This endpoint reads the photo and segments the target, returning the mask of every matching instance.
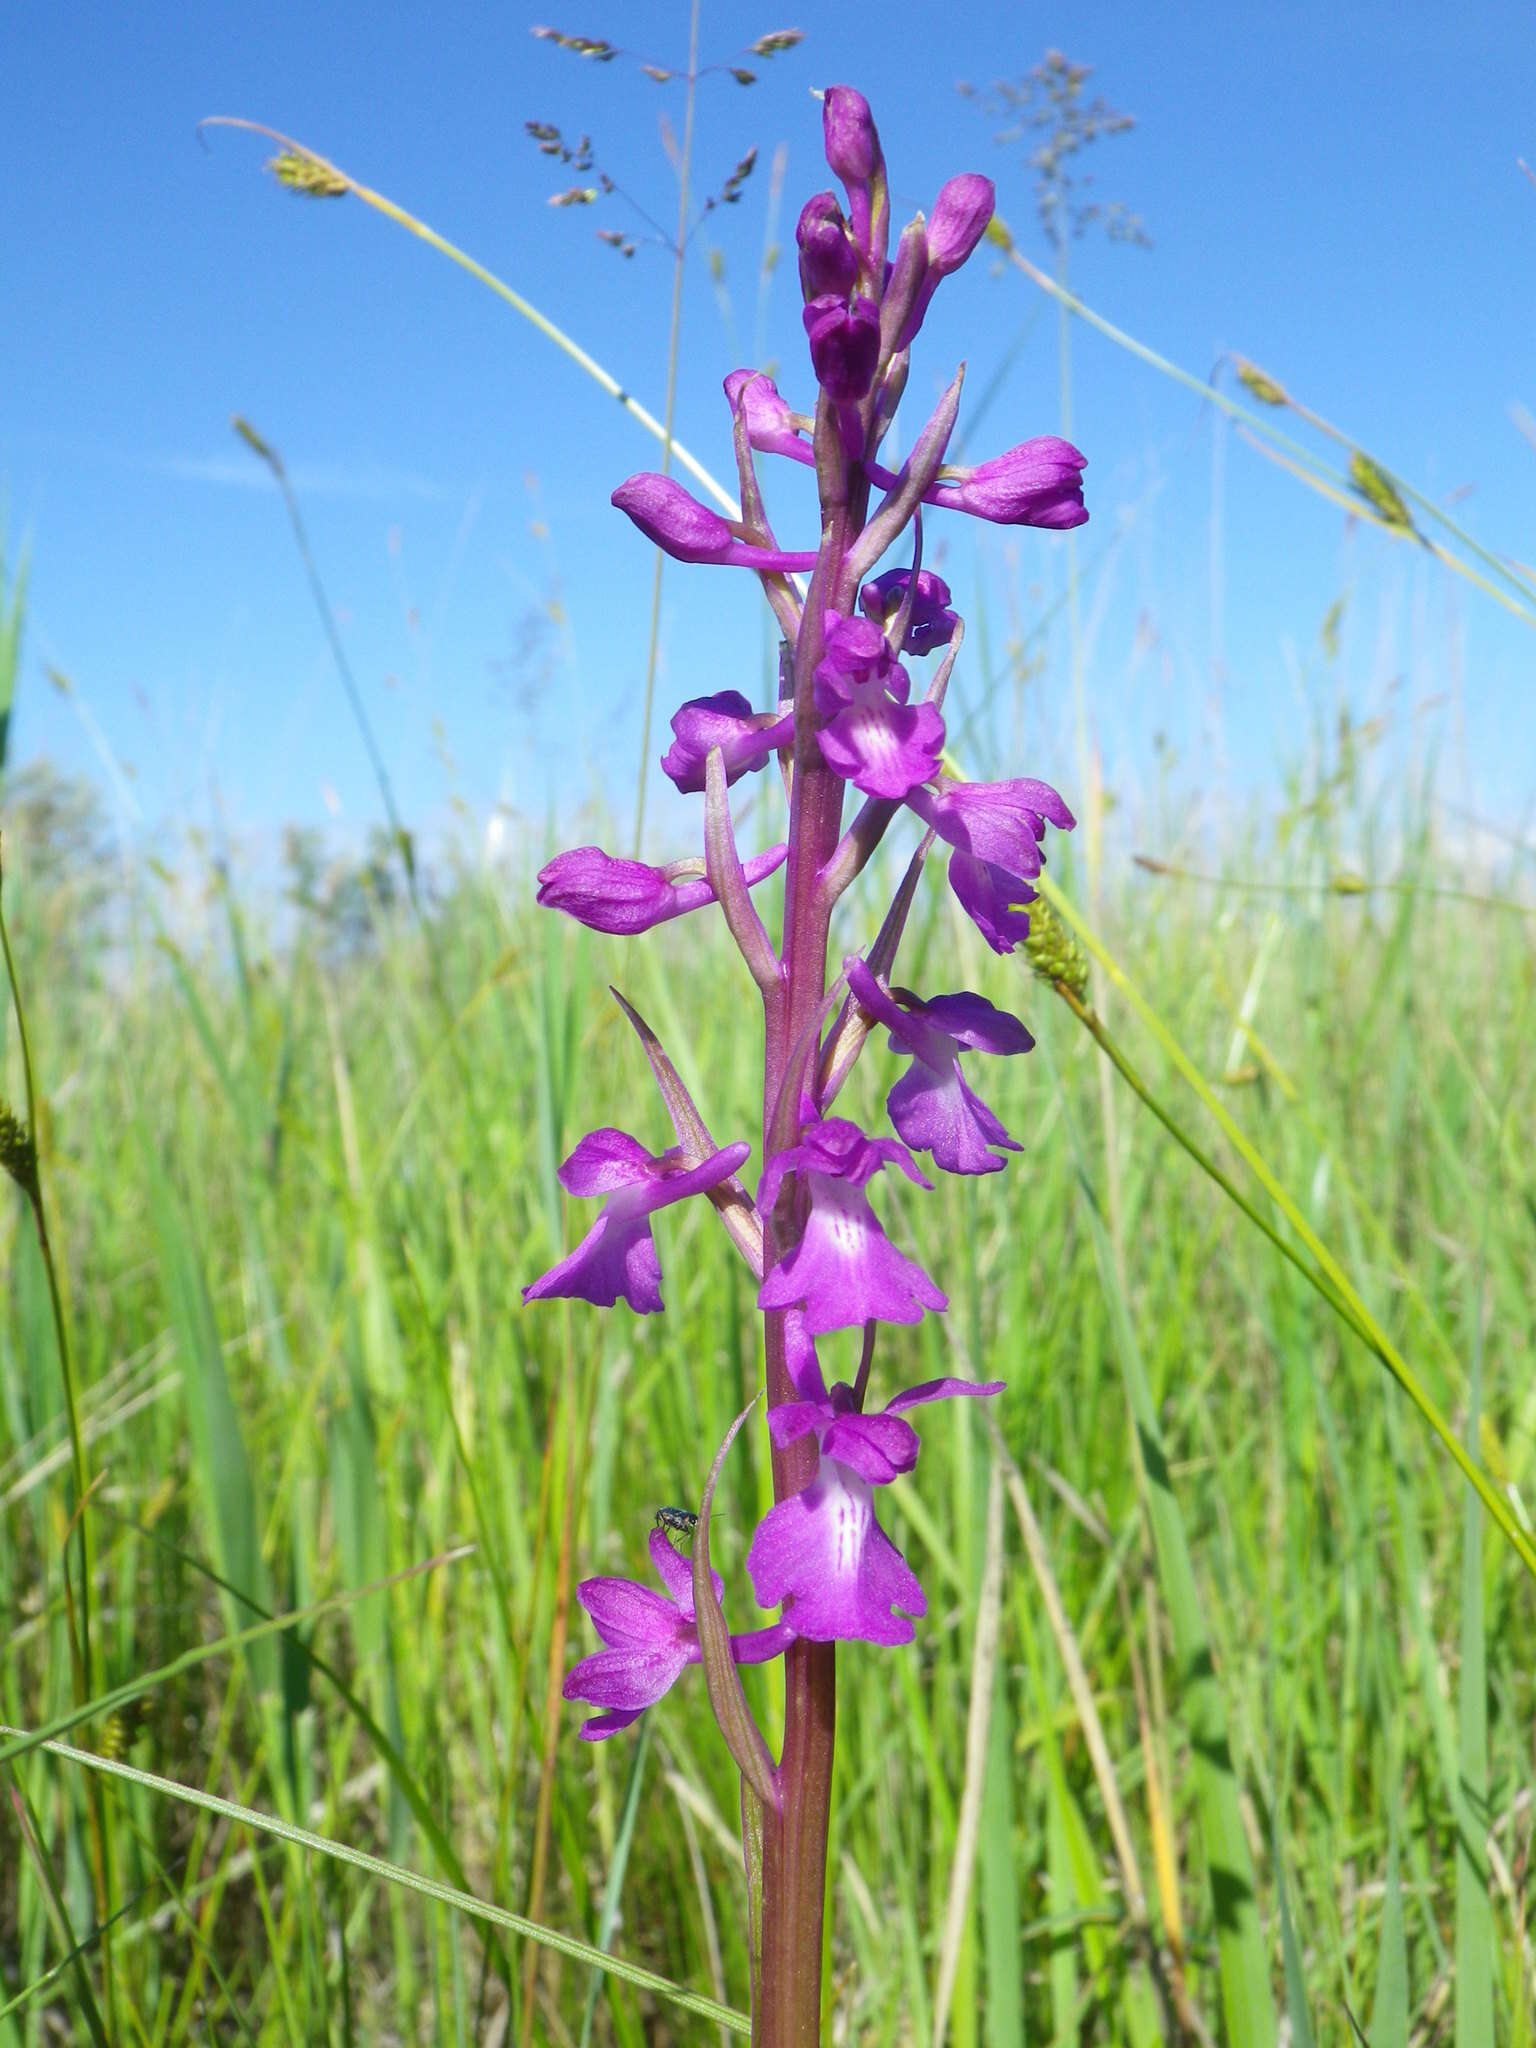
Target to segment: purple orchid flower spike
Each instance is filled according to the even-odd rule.
[[[692,699],[676,712],[663,768],[679,790],[703,796],[703,858],[656,867],[577,847],[541,871],[540,900],[604,932],[638,932],[714,901],[762,1008],[764,1167],[756,1206],[735,1176],[747,1147],[717,1145],[661,1045],[632,1013],[677,1133],[677,1149],[654,1156],[620,1131],[592,1132],[560,1170],[566,1188],[604,1203],[584,1242],[526,1292],[660,1309],[660,1274],[649,1218],[666,1203],[705,1192],[752,1275],[761,1312],[775,1503],[752,1537],[747,1568],[759,1597],[784,1610],[774,1628],[730,1638],[710,1571],[710,1516],[726,1438],[702,1492],[691,1573],[660,1536],[650,1546],[666,1595],[619,1580],[588,1581],[580,1591],[605,1646],[573,1670],[565,1690],[600,1710],[583,1732],[594,1740],[630,1723],[700,1660],[711,1710],[742,1780],[743,1845],[754,1931],[753,2037],[773,2042],[820,2039],[825,1890],[839,1638],[905,1644],[926,1604],[917,1577],[875,1517],[875,1491],[913,1468],[920,1446],[910,1415],[926,1401],[996,1393],[997,1384],[935,1378],[865,1412],[879,1322],[913,1324],[948,1305],[932,1276],[885,1235],[868,1184],[889,1165],[927,1189],[911,1147],[950,1173],[989,1175],[1019,1147],[970,1085],[968,1053],[1013,1056],[1030,1046],[1024,1025],[969,991],[923,999],[889,983],[934,841],[946,842],[950,887],[990,948],[1005,954],[1026,937],[1046,827],[1073,824],[1062,798],[1042,781],[965,784],[944,771],[945,702],[966,638],[945,580],[923,565],[923,508],[938,505],[997,523],[1066,529],[1085,519],[1082,453],[1056,436],[1037,437],[974,467],[944,460],[958,426],[965,372],[933,379],[941,395],[894,470],[880,459],[911,377],[913,346],[936,288],[976,252],[992,218],[992,185],[975,172],[949,179],[930,211],[893,232],[888,172],[868,101],[837,84],[823,95],[824,150],[844,194],[818,193],[802,207],[795,236],[813,390],[799,403],[746,367],[725,379],[741,515],[723,517],[669,476],[632,476],[613,499],[642,532],[676,559],[755,571],[780,640],[777,701],[759,711],[734,689]],[[916,817],[925,828],[872,940],[828,944],[887,833]],[[828,1112],[878,1024],[904,1063],[886,1098],[896,1137],[876,1136]],[[784,768],[760,792],[787,805],[786,845],[743,861],[731,812],[730,785],[766,767],[776,751]],[[757,468],[767,455],[791,461],[815,496],[814,552],[779,547]],[[783,1745],[775,1759],[755,1724],[734,1664],[782,1650],[786,1659]],[[825,1386],[814,1348],[819,1333],[862,1326],[865,1345],[854,1385]],[[937,655],[925,688],[914,691],[905,661]],[[785,887],[754,898],[751,885],[784,863]]]
[[[576,1248],[548,1272],[522,1290],[524,1302],[553,1297],[578,1298],[606,1308],[622,1298],[637,1314],[661,1312],[660,1269],[649,1218],[658,1210],[716,1186],[733,1175],[751,1152],[745,1141],[735,1143],[690,1166],[678,1147],[654,1156],[625,1132],[606,1126],[585,1135],[557,1172],[564,1190],[576,1197],[608,1196],[596,1222]]]
[[[898,1134],[911,1149],[930,1152],[936,1164],[952,1174],[975,1175],[1001,1171],[1006,1162],[991,1146],[1014,1152],[1023,1150],[965,1080],[959,1059],[962,1048],[1009,1056],[1029,1051],[1034,1041],[1024,1025],[980,996],[965,992],[923,1000],[905,990],[885,990],[862,960],[850,957],[843,962],[849,990],[861,1007],[889,1029],[889,1049],[909,1057],[913,1063],[887,1096],[887,1111]]]
[[[598,847],[587,846],[564,851],[539,871],[538,904],[560,910],[588,928],[619,936],[631,936],[715,901],[715,891],[707,878],[697,872],[697,860],[662,868],[608,854]],[[782,843],[743,863],[748,886],[754,886],[782,866],[788,847]]]
[[[728,786],[743,775],[763,769],[774,750],[793,744],[793,714],[757,713],[743,694],[729,690],[684,703],[670,720],[675,741],[661,760],[661,768],[681,793],[699,793],[704,791],[706,762],[711,748],[720,748]]]
[[[802,1318],[792,1313],[786,1320],[786,1358],[796,1399],[769,1410],[768,1422],[773,1441],[781,1449],[814,1434],[819,1462],[810,1484],[772,1509],[759,1526],[747,1557],[747,1570],[760,1606],[783,1605],[785,1621],[799,1636],[812,1641],[861,1640],[897,1646],[913,1639],[912,1619],[926,1614],[926,1600],[919,1582],[876,1518],[872,1490],[914,1469],[921,1443],[904,1412],[931,1401],[959,1396],[988,1397],[1003,1391],[1003,1381],[978,1383],[949,1376],[900,1392],[881,1412],[862,1414],[853,1389],[840,1382],[827,1391],[813,1344]]]
[[[759,1191],[759,1210],[767,1217],[788,1172],[803,1176],[809,1193],[810,1213],[800,1242],[766,1274],[757,1302],[763,1310],[803,1306],[805,1328],[810,1335],[876,1320],[903,1323],[919,1322],[924,1310],[943,1310],[948,1299],[919,1266],[895,1249],[877,1220],[864,1189],[875,1173],[892,1163],[919,1187],[930,1188],[905,1145],[890,1139],[872,1139],[850,1120],[834,1118],[807,1126],[798,1144],[776,1154],[767,1164]]]
[[[598,1741],[629,1726],[668,1692],[687,1666],[701,1661],[689,1564],[676,1552],[664,1530],[657,1527],[649,1538],[650,1557],[667,1596],[662,1597],[643,1584],[617,1577],[595,1577],[581,1582],[576,1593],[605,1647],[580,1661],[566,1676],[562,1696],[604,1709],[581,1728],[583,1739]],[[731,1637],[731,1653],[737,1663],[761,1663],[779,1655],[795,1635],[793,1628],[783,1622]],[[718,1573],[710,1572],[717,1603],[723,1595],[723,1582]]]
[[[937,774],[946,736],[939,708],[931,703],[908,704],[909,678],[893,656],[883,630],[868,618],[846,618],[829,611],[824,622],[825,655],[815,670],[815,706],[829,721],[819,735],[822,754],[835,772],[868,794],[899,799]]]

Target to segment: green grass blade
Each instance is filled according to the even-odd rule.
[[[1287,2016],[1290,2027],[1292,2048],[1314,2048],[1302,1957],[1289,1907],[1285,1877],[1284,1858],[1277,1819],[1272,1838],[1272,1855],[1284,1973]]]
[[[606,1953],[616,1927],[633,1839],[650,1742],[651,1720],[643,1717],[632,1749],[618,1831],[600,1908],[597,1932],[597,1946]],[[579,2048],[589,2048],[602,1976],[593,1973],[583,2013]]]
[[[72,1963],[81,2006],[92,2041],[100,2048],[112,2048],[85,1962],[86,1946],[76,1941],[70,1924],[67,1907],[44,1848],[31,1803],[13,1777],[10,1789],[15,1821],[32,1868],[43,1893],[62,1956]]]
[[[979,1876],[986,1997],[986,2048],[1025,2048],[1023,1968],[1018,1939],[1021,1909],[1015,1828],[1012,1747],[1014,1720],[1011,1689],[1004,1664],[997,1669],[989,1738],[985,1800],[986,1823],[981,1834]]]
[[[0,776],[4,771],[7,759],[9,733],[20,666],[29,566],[24,549],[7,591],[3,539],[0,533]]]
[[[1482,1560],[1482,1512],[1475,1494],[1469,1488],[1465,1496],[1460,1612],[1459,1729],[1459,1772],[1466,1821],[1485,1830],[1488,1816],[1487,1689]],[[1478,2048],[1494,2039],[1493,1991],[1495,1971],[1494,1929],[1481,1834],[1476,1842],[1468,1841],[1466,1824],[1457,1829],[1455,1899],[1455,2048]],[[1483,1359],[1482,1260],[1476,1273],[1478,1297],[1466,1427],[1468,1448],[1477,1443],[1481,1403]]]
[[[1395,1814],[1389,1850],[1380,1934],[1378,1971],[1370,2034],[1372,2048],[1407,2048],[1409,2019],[1409,1982]],[[1491,2033],[1484,2038],[1487,2044],[1494,2040]]]
[[[312,1853],[341,1862],[388,1883],[403,1886],[447,1906],[553,1950],[571,1960],[612,1974],[681,2010],[745,2036],[751,2029],[747,2016],[581,1941],[357,1848],[213,1794],[59,1742],[48,1741],[40,1745],[48,1754],[213,1814]],[[0,1734],[25,1738],[25,1732],[0,1725]]]
[[[214,1538],[215,1557],[223,1579],[249,1592],[270,1613],[273,1603],[263,1554],[254,1480],[240,1417],[230,1391],[217,1324],[203,1269],[177,1198],[156,1161],[151,1158],[152,1205],[159,1237],[163,1283],[182,1365],[194,1469]],[[271,1691],[277,1683],[277,1648],[266,1633],[252,1637],[246,1649],[252,1685],[259,1694]],[[252,1611],[231,1600],[230,1615],[242,1619]]]

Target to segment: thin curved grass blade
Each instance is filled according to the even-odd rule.
[[[745,2036],[751,2031],[748,2016],[605,1952],[584,1941],[539,1924],[454,1887],[409,1870],[380,1857],[238,1803],[115,1760],[53,1740],[39,1742],[24,1731],[0,1724],[0,1732],[28,1748],[40,1748],[53,1756],[213,1814],[312,1853],[332,1859],[555,1951],[572,1961],[609,1973],[679,2009]]]

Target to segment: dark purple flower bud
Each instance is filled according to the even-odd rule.
[[[808,1487],[772,1509],[756,1530],[746,1564],[759,1605],[785,1604],[784,1623],[808,1641],[861,1640],[897,1645],[912,1640],[911,1619],[927,1612],[921,1586],[875,1518],[872,1490],[913,1469],[921,1446],[915,1430],[903,1418],[903,1411],[941,1398],[996,1395],[1004,1382],[977,1383],[952,1377],[931,1381],[901,1393],[881,1413],[860,1413],[849,1385],[837,1383],[828,1394],[804,1320],[792,1311],[786,1319],[786,1343],[791,1379],[799,1398],[768,1411],[769,1430],[779,1448],[814,1433],[819,1453],[817,1474]]]
[[[856,284],[859,258],[847,232],[842,212],[832,192],[815,195],[803,207],[796,229],[802,297],[807,301],[829,294],[846,300]]]
[[[870,795],[899,798],[937,774],[946,734],[939,708],[932,703],[908,704],[909,678],[894,657],[882,629],[868,618],[844,618],[830,611],[825,618],[825,652],[814,673],[816,709],[829,721],[818,736],[822,754],[836,773]]]
[[[677,1147],[655,1157],[625,1132],[607,1126],[585,1135],[557,1172],[565,1191],[577,1197],[609,1196],[597,1220],[580,1244],[551,1270],[523,1289],[523,1302],[552,1297],[578,1298],[606,1308],[622,1297],[637,1314],[662,1311],[659,1265],[649,1219],[655,1211],[718,1185],[734,1174],[752,1149],[745,1141],[733,1144],[690,1166]]]
[[[810,570],[818,560],[815,552],[788,553],[766,549],[738,539],[725,519],[697,500],[677,480],[655,473],[638,473],[613,491],[611,502],[630,517],[643,533],[670,555],[682,561],[748,567],[762,572]]]
[[[850,191],[857,187],[867,186],[883,165],[881,147],[869,104],[862,94],[852,87],[834,86],[826,91],[823,106],[824,146],[828,165]]]
[[[733,411],[744,414],[750,444],[755,451],[788,456],[809,465],[815,463],[812,448],[799,437],[812,429],[814,423],[794,413],[767,374],[740,368],[726,376],[723,387]]]
[[[888,1027],[890,1050],[908,1056],[913,1064],[887,1095],[887,1110],[898,1133],[911,1148],[930,1152],[936,1164],[951,1173],[972,1175],[1000,1171],[1006,1162],[991,1147],[1015,1152],[1021,1149],[967,1083],[959,1061],[962,1048],[1012,1056],[1029,1050],[1034,1041],[1020,1021],[969,991],[923,1001],[904,990],[886,992],[863,961],[852,957],[844,962],[850,991],[863,1010]]]
[[[926,228],[928,264],[939,278],[948,276],[964,264],[984,234],[994,212],[995,190],[992,180],[978,173],[965,173],[948,180],[940,190]]]
[[[872,1175],[891,1162],[919,1186],[929,1187],[905,1146],[891,1139],[871,1139],[851,1121],[833,1118],[807,1127],[799,1144],[775,1155],[766,1166],[759,1192],[759,1209],[767,1215],[786,1172],[802,1176],[809,1194],[810,1212],[801,1241],[766,1275],[757,1300],[763,1310],[804,1305],[806,1331],[812,1335],[873,1320],[909,1323],[920,1321],[924,1309],[943,1309],[948,1300],[919,1265],[895,1250],[880,1225],[863,1190]]]
[[[666,869],[610,855],[596,846],[583,846],[558,855],[539,872],[538,904],[561,910],[590,929],[628,937],[714,901],[714,889],[704,876],[690,873],[677,878]],[[788,847],[782,843],[743,863],[749,887],[756,884],[783,863]]]
[[[746,697],[735,691],[726,691],[683,704],[670,720],[675,741],[661,760],[662,770],[682,793],[699,793],[705,788],[705,766],[710,748],[718,746],[722,752],[727,786],[746,773],[762,770],[774,749],[793,744],[793,714],[755,713]]]
[[[819,383],[835,405],[855,404],[867,394],[878,363],[880,343],[879,310],[872,300],[857,296],[850,305],[829,294],[808,303],[802,312],[813,366]]]
[[[947,470],[928,494],[928,502],[1002,524],[1017,524],[1055,530],[1074,528],[1086,522],[1081,474],[1087,459],[1066,440],[1041,435],[973,468]]]
[[[901,651],[921,657],[950,642],[959,623],[957,614],[950,608],[951,596],[948,585],[934,571],[918,570],[912,608]],[[884,627],[896,615],[905,599],[912,572],[894,568],[861,587],[859,605],[867,617]]]
[[[689,1562],[678,1555],[663,1529],[652,1531],[649,1548],[653,1565],[666,1591],[665,1599],[640,1583],[616,1577],[597,1577],[580,1582],[576,1596],[591,1618],[604,1649],[580,1661],[567,1676],[561,1689],[566,1700],[581,1700],[605,1710],[582,1726],[583,1739],[600,1740],[632,1724],[644,1710],[662,1698],[687,1666],[701,1661]],[[738,1663],[759,1663],[779,1654],[794,1638],[794,1628],[782,1622],[730,1638],[732,1657]],[[723,1594],[723,1580],[710,1572],[717,1603]]]
[[[912,791],[906,801],[950,845],[1021,878],[1039,874],[1042,863],[1039,847],[1048,821],[1062,829],[1072,829],[1075,820],[1058,793],[1046,783],[1025,777],[994,783],[945,783],[938,791],[922,788]]]

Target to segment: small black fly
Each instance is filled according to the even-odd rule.
[[[691,1538],[699,1519],[697,1514],[684,1508],[673,1506],[664,1506],[657,1509],[654,1520],[654,1526],[669,1533]]]

